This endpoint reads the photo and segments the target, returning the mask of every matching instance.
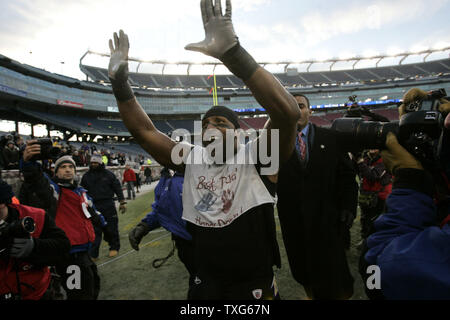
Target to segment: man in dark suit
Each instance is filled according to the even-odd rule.
[[[336,132],[308,123],[311,112],[308,99],[302,95],[295,96],[301,111],[301,117],[298,123],[298,136],[296,142],[296,147],[288,162],[281,167],[278,179],[278,212],[284,241],[292,274],[296,281],[303,285],[309,298],[314,299],[349,299],[353,293],[353,278],[349,270],[345,253],[345,235],[352,223],[356,215],[358,188],[355,178],[356,173],[347,153],[340,151],[336,139]]]

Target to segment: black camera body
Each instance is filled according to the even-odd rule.
[[[8,254],[7,250],[10,246],[14,238],[26,238],[35,231],[35,222],[33,218],[27,216],[22,219],[14,221],[10,223],[5,222],[0,225],[0,257],[4,256],[4,254]]]
[[[438,109],[440,104],[439,99],[445,97],[446,93],[444,89],[440,89],[429,93],[426,99],[415,101],[405,106],[406,114],[402,116],[400,121],[385,122],[371,121],[365,121],[361,118],[340,118],[335,120],[332,125],[332,129],[339,133],[338,137],[341,145],[346,151],[357,152],[366,149],[385,149],[386,136],[389,132],[393,132],[397,136],[399,143],[420,161],[425,163],[436,161],[439,157],[441,147],[440,142],[443,129],[443,123],[444,119]]]
[[[54,147],[53,144],[52,140],[48,138],[40,138],[39,140],[38,138],[36,144],[38,144],[41,146],[41,150],[40,154],[33,157],[32,160],[46,160],[50,159],[55,160],[58,158],[61,153],[61,149],[57,147]]]

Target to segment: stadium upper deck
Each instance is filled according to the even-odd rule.
[[[290,72],[274,74],[284,86],[294,88],[309,88],[320,85],[338,85],[359,84],[370,85],[383,83],[387,83],[394,80],[414,80],[420,78],[425,78],[446,75],[450,75],[450,59],[441,60],[404,65],[388,66],[375,68],[312,72],[297,72],[291,69]],[[213,79],[206,75],[172,75],[152,74],[131,72],[129,78],[131,83],[136,86],[143,88],[175,88],[188,90],[189,89],[199,88],[208,89],[214,86]],[[98,83],[109,82],[107,69],[84,65],[81,65],[81,70],[93,81]],[[216,75],[217,88],[240,89],[245,88],[245,84],[238,78],[233,75]]]
[[[275,74],[291,93],[299,92],[308,95],[313,108],[334,108],[344,106],[350,95],[357,95],[360,102],[377,105],[397,102],[410,87],[420,87],[427,90],[443,87],[450,93],[450,58],[414,64],[375,68],[320,72]],[[85,66],[80,68],[93,71],[92,77],[99,82],[82,81],[52,73],[15,61],[0,54],[0,109],[19,110],[26,112],[32,109],[46,113],[73,112],[77,111],[80,115],[88,114],[106,117],[119,118],[116,102],[107,80],[105,69]],[[199,118],[212,104],[212,95],[208,93],[213,81],[205,76],[140,74],[132,73],[131,77],[137,98],[148,114],[164,120],[173,119]],[[218,84],[218,103],[229,107],[246,115],[264,112],[248,90],[233,75],[218,75],[216,80]],[[150,88],[144,84],[147,80],[161,87]],[[123,128],[118,128],[114,133],[123,133]],[[192,85],[196,89],[180,88]],[[175,90],[166,90],[166,85]],[[232,87],[225,90],[225,86]]]

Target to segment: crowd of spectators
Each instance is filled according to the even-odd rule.
[[[94,153],[100,155],[105,166],[123,166],[128,162],[139,164],[139,165],[150,164],[151,162],[142,155],[128,154],[124,152],[115,151],[113,146],[112,150],[106,149],[100,144],[88,144],[84,142],[79,148],[69,142],[56,138],[53,141],[53,146],[59,148],[60,152],[59,156],[70,155],[75,162],[77,167],[89,167],[91,157]],[[0,138],[0,169],[10,170],[19,169],[19,162],[22,157],[26,144],[26,140],[15,132],[4,135]]]

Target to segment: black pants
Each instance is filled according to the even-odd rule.
[[[61,283],[67,295],[67,300],[97,300],[100,289],[100,280],[95,263],[91,260],[87,252],[71,253],[66,263],[56,266],[57,273],[61,276]],[[79,286],[74,286],[75,283],[79,283]],[[78,281],[77,277],[80,277]]]
[[[189,286],[187,298],[191,299],[195,276],[196,275],[194,263],[194,258],[192,241],[187,240],[172,234],[172,239],[175,243],[180,261],[184,264],[189,274]]]
[[[361,217],[360,221],[361,225],[361,237],[362,239],[366,239],[373,231],[373,223],[385,210],[385,200],[382,200],[378,198],[377,204],[373,207],[369,207],[361,206]]]
[[[257,277],[255,276],[240,280],[231,278],[227,279],[213,278],[206,275],[196,275],[193,280],[193,284],[190,290],[189,300],[280,300],[280,297],[274,275],[273,274],[265,276]]]
[[[110,250],[120,250],[120,239],[118,225],[118,217],[114,202],[111,200],[106,201],[100,201],[94,203],[97,210],[101,212],[105,219],[107,223],[105,230],[95,226],[95,235],[96,233],[95,241],[91,249],[90,253],[92,257],[97,258],[99,254],[99,250],[103,237],[108,242]]]

